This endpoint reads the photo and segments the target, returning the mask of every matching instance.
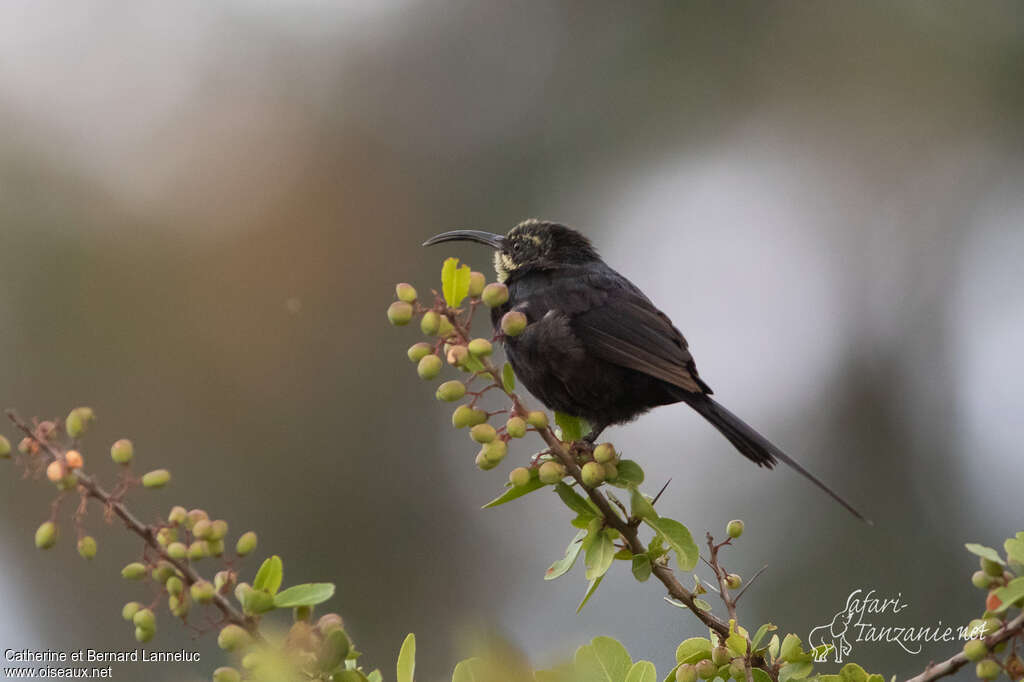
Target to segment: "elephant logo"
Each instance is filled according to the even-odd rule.
[[[808,642],[815,652],[815,662],[826,662],[829,652],[833,653],[835,663],[842,663],[845,657],[852,651],[852,647],[847,638],[847,633],[857,609],[854,599],[860,589],[850,594],[843,610],[836,613],[830,624],[819,626],[811,630],[808,636]]]

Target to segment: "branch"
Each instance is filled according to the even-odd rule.
[[[962,651],[954,656],[938,664],[929,664],[925,671],[906,682],[927,682],[951,675],[969,663]],[[1020,633],[1024,632],[1024,612],[998,630],[983,640],[990,651],[997,645],[1010,639]]]

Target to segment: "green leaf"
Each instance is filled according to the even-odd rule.
[[[343,671],[334,672],[330,679],[334,682],[366,682],[371,679],[364,675],[360,671],[354,670],[341,670]],[[379,678],[376,682],[380,682]]]
[[[274,605],[278,608],[291,608],[299,606],[312,606],[328,600],[334,595],[335,585],[331,583],[308,583],[289,587],[274,596]]]
[[[502,382],[505,391],[510,393],[515,390],[516,382],[514,371],[510,363],[506,362],[503,366],[502,371]]]
[[[351,642],[343,629],[337,628],[329,631],[319,649],[318,658],[318,665],[322,671],[329,672],[333,670],[343,662],[351,650]]]
[[[640,485],[644,479],[644,473],[641,467],[635,461],[623,459],[617,465],[617,475],[615,479],[608,482],[616,487],[625,488],[631,488]]]
[[[699,598],[695,598],[694,601],[695,606],[701,610],[706,612],[711,610],[712,608],[711,604],[705,600]]]
[[[452,682],[483,682],[485,673],[484,669],[484,661],[479,658],[471,658],[458,663],[453,672]]]
[[[711,657],[711,653],[712,647],[709,639],[700,637],[694,637],[685,640],[677,647],[676,654],[676,662],[681,664],[684,663],[695,663],[701,660]]]
[[[496,498],[484,505],[482,509],[492,508],[511,501],[544,487],[537,476],[535,471],[531,469],[531,480],[524,486],[513,486],[509,485],[503,493]]]
[[[604,577],[602,576],[595,579],[590,582],[583,598],[577,608],[576,613],[578,614],[589,600],[599,586]]]
[[[416,648],[415,635],[410,633],[405,639],[401,647],[397,661],[397,667],[396,682],[413,682],[414,677]]]
[[[968,551],[980,557],[988,559],[1001,565],[1005,565],[1004,561],[994,549],[975,543],[966,543],[965,546]]]
[[[735,657],[742,657],[746,655],[747,651],[747,642],[746,637],[738,632],[734,632],[726,638],[726,646],[733,655]]]
[[[473,373],[483,372],[485,368],[481,361],[473,355],[467,355],[464,364],[465,369]]]
[[[787,661],[795,661],[802,653],[801,641],[799,637],[792,633],[786,635],[782,642],[780,653],[782,660]]]
[[[638,518],[645,519],[649,518],[653,519],[657,519],[658,515],[651,503],[637,488],[633,487],[630,491],[631,497],[631,506],[632,516]]]
[[[574,662],[577,675],[583,680],[598,682],[624,682],[632,663],[630,656],[624,647],[614,639],[607,637],[597,637],[588,645],[581,646],[576,652]]]
[[[625,678],[625,682],[657,682],[657,673],[656,668],[653,663],[643,660],[633,664]]]
[[[547,570],[544,577],[545,580],[553,580],[567,573],[573,566],[582,548],[583,540],[587,534],[587,530],[580,530],[569,544],[563,558],[553,563]]]
[[[771,639],[768,646],[769,652],[770,657],[773,663],[778,657],[780,646],[780,640],[777,634],[774,634]]]
[[[688,529],[682,523],[666,517],[660,517],[656,519],[644,519],[645,523],[658,533],[669,547],[676,552],[677,560],[680,570],[689,571],[695,567],[699,557],[699,551]]]
[[[253,582],[253,588],[256,590],[262,590],[274,595],[279,589],[283,579],[283,563],[279,556],[274,555],[263,562]]]
[[[442,269],[442,290],[445,300],[449,307],[454,308],[458,307],[464,298],[468,295],[471,276],[471,271],[468,265],[459,266],[459,260],[453,257],[445,260]]]
[[[560,430],[560,439],[566,442],[571,442],[581,440],[585,434],[584,428],[589,428],[585,420],[561,412],[555,411],[555,421]]]
[[[560,482],[553,487],[556,493],[567,507],[571,510],[582,516],[596,517],[597,515],[584,498],[563,482]]]
[[[1024,539],[1018,537],[1005,540],[1004,547],[1008,558],[1020,564],[1024,564]]]
[[[615,547],[611,539],[605,531],[599,531],[590,543],[584,543],[586,571],[586,578],[591,581],[604,575],[610,567],[614,559]]]
[[[651,558],[646,554],[633,555],[632,562],[632,572],[635,578],[640,582],[644,582],[650,577],[652,570]]]
[[[766,623],[757,630],[754,637],[751,642],[753,649],[757,649],[764,636],[768,633],[777,630],[777,626],[770,623]]]
[[[1015,602],[1024,596],[1024,577],[1019,577],[1012,580],[1005,586],[995,591],[996,596],[1002,603],[993,613],[1001,613],[1005,611]]]
[[[790,663],[780,667],[779,676],[779,682],[787,682],[790,680],[798,680],[807,677],[812,671],[813,667],[813,663],[808,660],[803,662]]]
[[[773,682],[769,674],[763,670],[759,668],[753,668],[751,669],[753,680],[756,682]]]

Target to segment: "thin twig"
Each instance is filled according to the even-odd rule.
[[[969,663],[963,652],[961,652],[938,664],[929,664],[923,672],[906,682],[929,682],[953,674],[961,668]],[[997,645],[1011,638],[1024,631],[1024,612],[999,630],[984,639],[987,648],[991,650]]]

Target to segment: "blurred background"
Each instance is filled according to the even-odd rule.
[[[422,679],[440,680],[483,639],[504,636],[545,666],[597,635],[613,635],[666,672],[680,639],[704,633],[691,616],[665,604],[658,585],[638,585],[620,565],[580,615],[573,613],[586,585],[580,569],[549,584],[541,576],[572,536],[567,510],[551,494],[480,512],[533,448],[523,442],[494,473],[474,469],[474,448],[403,356],[419,332],[389,328],[383,315],[398,280],[436,287],[442,258],[453,254],[488,272],[490,253],[469,243],[425,250],[418,244],[440,230],[465,227],[504,231],[527,216],[558,220],[587,232],[609,263],[641,286],[687,335],[703,376],[723,401],[875,518],[875,528],[864,527],[790,470],[758,471],[685,406],[665,407],[606,435],[646,468],[651,493],[671,477],[662,512],[684,521],[698,537],[738,516],[748,531],[725,564],[745,576],[769,565],[740,610],[751,628],[767,620],[800,634],[829,621],[857,587],[902,597],[909,606],[892,625],[965,623],[983,608],[963,541],[999,544],[1024,522],[1019,428],[1024,402],[1024,229],[1024,22],[1017,2],[679,3],[672,4],[275,1],[23,3],[0,4],[0,403],[27,415],[58,416],[83,403],[101,418],[85,446],[86,463],[111,482],[107,447],[120,436],[133,438],[140,468],[170,467],[173,486],[132,498],[143,517],[156,520],[173,504],[199,506],[261,536],[261,552],[285,557],[286,583],[327,579],[339,584],[334,601],[366,659],[390,676],[404,634],[418,632]],[[119,605],[146,593],[116,576],[139,545],[92,513],[101,555],[89,565],[77,557],[70,536],[49,553],[32,551],[32,531],[49,514],[50,486],[0,475],[2,647],[132,649]],[[202,667],[117,667],[115,676],[157,680],[204,679],[222,661],[210,635],[199,640],[165,616],[152,649],[200,648]],[[856,644],[850,657],[874,671],[906,675],[954,652],[956,645],[929,645],[915,657],[890,644]]]

